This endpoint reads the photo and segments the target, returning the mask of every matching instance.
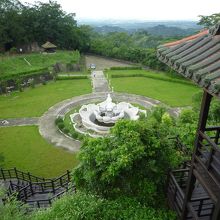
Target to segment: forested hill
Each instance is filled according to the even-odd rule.
[[[184,29],[177,27],[170,27],[163,25],[157,25],[157,26],[146,29],[148,30],[146,31],[152,35],[160,36],[165,37],[170,37],[181,36],[185,36],[193,34],[198,31],[198,28],[190,28]]]
[[[160,24],[152,27],[144,27],[140,29],[138,28],[123,28],[116,26],[111,26],[107,25],[103,26],[95,26],[93,27],[96,32],[100,33],[105,34],[113,32],[119,32],[134,33],[141,30],[144,31],[145,31],[152,35],[164,37],[170,37],[187,36],[193,34],[199,30],[199,26],[196,28],[184,28],[186,29],[180,27],[170,26]]]

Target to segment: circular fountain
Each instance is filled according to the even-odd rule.
[[[94,131],[95,133],[103,135],[108,133],[111,127],[113,127],[118,120],[123,119],[136,120],[139,118],[139,114],[140,112],[146,114],[146,111],[134,106],[129,103],[125,102],[121,102],[117,104],[113,102],[111,97],[108,93],[106,100],[98,104],[93,104],[83,105],[80,109],[78,113],[75,113],[70,115],[71,121],[72,122],[75,129],[76,130],[81,133],[87,133],[91,134],[87,131]],[[97,135],[90,135],[93,136],[99,136]]]

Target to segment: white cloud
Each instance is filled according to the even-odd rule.
[[[61,4],[64,10],[68,12],[72,12],[76,13],[76,18],[79,19],[89,19],[129,19],[152,20],[198,20],[198,15],[209,15],[215,13],[220,13],[220,1],[218,0],[157,0],[91,0],[57,0],[57,2]],[[22,0],[22,2],[29,2],[33,3],[35,0]],[[43,2],[47,2],[47,0],[43,0]]]

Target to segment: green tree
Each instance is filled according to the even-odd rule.
[[[174,150],[174,146],[171,140],[168,139],[169,131],[167,124],[159,123],[154,118],[148,117],[150,118],[139,121],[119,121],[112,130],[110,136],[105,138],[91,139],[87,139],[81,148],[81,151],[79,155],[80,161],[80,165],[72,172],[78,189],[86,189],[87,191],[96,193],[107,198],[115,198],[121,195],[125,195],[135,197],[140,201],[152,205],[159,201],[161,197],[168,169],[174,167],[179,161],[179,154]]]
[[[219,23],[220,21],[220,13],[216,13],[208,16],[199,15],[200,19],[198,24],[201,25],[205,26],[205,27],[209,28]]]

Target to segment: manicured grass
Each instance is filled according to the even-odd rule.
[[[120,92],[124,92],[136,94],[141,95],[155,99],[156,99],[168,105],[173,107],[182,106],[188,106],[192,104],[192,96],[200,90],[199,88],[193,85],[189,85],[175,82],[171,82],[158,79],[155,79],[143,77],[124,77],[122,78],[112,78],[111,80],[111,84],[114,88],[115,91]]]
[[[28,171],[35,175],[49,178],[50,177],[55,177],[64,173],[68,169],[70,170],[79,163],[76,159],[76,154],[71,153],[67,152],[60,148],[57,148],[47,143],[40,135],[36,126],[30,126],[26,127],[10,127],[0,128],[0,156],[4,159],[3,164],[3,168],[9,168],[16,167],[24,171]],[[0,160],[0,166],[2,163]]]
[[[45,67],[49,67],[58,62],[63,63],[75,63],[79,62],[80,56],[80,55],[77,50],[76,52],[70,51],[57,51],[56,53],[52,54],[48,54],[36,53],[20,55],[10,56],[0,56],[0,76],[2,76],[29,71],[41,69]],[[31,66],[23,59],[25,58],[31,65]]]
[[[91,82],[87,79],[78,79],[74,80],[66,80],[51,82],[46,85],[41,85],[35,88],[30,88],[22,92],[14,92],[9,96],[0,96],[0,118],[9,118],[26,117],[41,116],[48,108],[61,101],[72,97],[92,92],[91,91]]]
[[[180,75],[176,74],[172,74],[172,75],[168,73],[164,72],[156,72],[149,70],[107,70],[106,72],[105,70],[105,75],[108,75],[111,79],[111,77],[114,78],[114,76],[133,75],[143,75],[150,78],[151,77],[156,79],[173,80],[179,80],[183,82],[189,82],[191,81],[187,80]]]

